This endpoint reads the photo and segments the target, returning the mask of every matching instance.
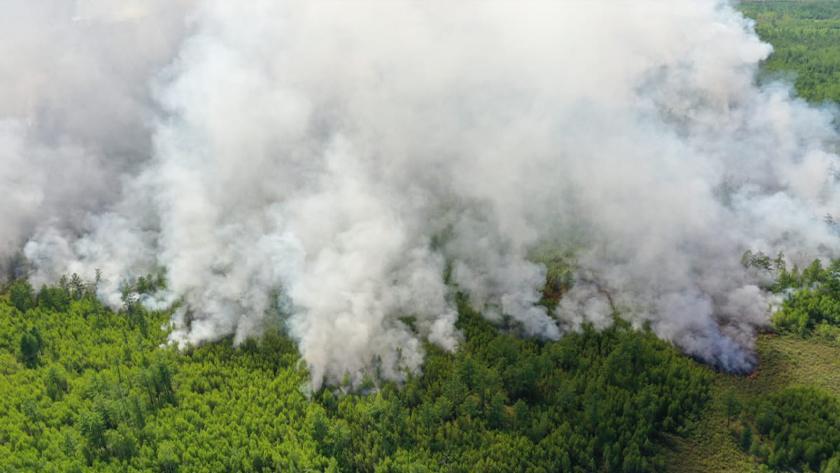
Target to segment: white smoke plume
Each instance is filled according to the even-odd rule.
[[[614,308],[636,325],[649,321],[655,332],[692,355],[733,372],[750,368],[753,329],[767,322],[770,299],[760,288],[766,278],[739,265],[744,250],[783,251],[796,261],[838,255],[840,241],[822,217],[838,210],[834,111],[807,106],[785,84],[756,85],[757,66],[772,50],[753,33],[752,23],[724,2],[310,2],[4,2],[0,7],[0,76],[5,86],[0,98],[0,253],[13,254],[23,246],[36,285],[72,271],[89,278],[100,267],[107,280],[98,288],[104,302],[120,305],[120,282],[165,267],[169,292],[145,303],[165,305],[180,299],[172,341],[197,344],[233,334],[238,342],[280,319],[298,343],[316,386],[375,368],[386,378],[399,379],[422,366],[424,339],[452,351],[458,347],[454,293],[459,290],[492,322],[512,324],[522,335],[553,339],[586,323],[608,326]],[[539,304],[547,268],[528,259],[529,250],[547,242],[577,252],[578,283],[552,314]]]

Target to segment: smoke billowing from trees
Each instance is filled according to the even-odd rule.
[[[160,267],[167,269],[168,291],[143,302],[161,307],[181,299],[173,341],[199,343],[235,333],[237,341],[281,321],[297,341],[317,384],[376,367],[385,378],[398,379],[422,365],[424,339],[453,351],[458,345],[454,291],[461,291],[486,317],[515,326],[525,335],[553,339],[588,322],[600,327],[611,323],[612,304],[636,325],[649,321],[654,331],[691,354],[730,371],[750,368],[752,330],[766,322],[770,298],[759,287],[767,276],[739,264],[744,251],[784,252],[792,262],[838,254],[838,237],[824,217],[838,209],[833,111],[808,106],[782,84],[755,85],[758,65],[772,50],[753,33],[751,22],[722,2],[464,2],[290,3],[292,2],[83,2],[11,1],[1,5],[0,77],[5,86],[0,99],[0,252],[8,259],[23,250],[36,285],[73,271],[91,279],[96,267],[106,276],[98,296],[118,307],[121,283]],[[579,281],[552,313],[538,304],[546,268],[528,259],[529,251],[546,244],[577,252]]]

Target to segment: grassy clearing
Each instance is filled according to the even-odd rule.
[[[739,473],[760,471],[760,459],[742,451],[738,444],[738,440],[732,431],[740,428],[739,421],[733,418],[730,424],[731,428],[727,428],[727,421],[720,394],[732,384],[728,375],[719,375],[711,391],[713,399],[699,420],[687,427],[688,434],[686,438],[674,438],[674,447],[667,457],[668,471],[683,473]]]
[[[717,373],[711,392],[713,400],[698,420],[687,427],[687,436],[683,438],[673,438],[673,448],[667,459],[668,470],[681,473],[740,472],[763,471],[759,459],[743,451],[738,444],[742,425],[738,419],[732,419],[728,429],[722,396],[727,389],[734,388],[743,403],[757,395],[795,384],[818,386],[840,397],[840,348],[819,342],[786,335],[763,335],[756,342],[756,349],[759,355],[760,367],[752,377],[743,377]]]
[[[749,395],[754,395],[794,384],[812,385],[820,387],[840,397],[840,348],[811,339],[804,339],[786,334],[785,336],[762,336],[757,341],[757,349],[759,353],[761,366],[755,376],[750,379],[741,378],[739,390]]]

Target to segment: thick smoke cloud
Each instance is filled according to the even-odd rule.
[[[90,278],[97,267],[106,275],[98,294],[107,303],[119,307],[121,283],[157,268],[166,268],[169,290],[143,302],[159,308],[180,300],[172,341],[195,344],[233,334],[238,342],[280,322],[298,342],[316,385],[374,369],[395,380],[422,367],[424,339],[450,350],[458,348],[456,290],[489,319],[515,328],[523,335],[553,340],[585,323],[609,326],[613,307],[638,326],[648,320],[656,333],[689,353],[730,371],[750,368],[753,329],[767,322],[770,297],[759,288],[769,277],[739,265],[744,250],[785,251],[791,262],[838,255],[838,237],[822,217],[838,210],[832,111],[808,106],[782,84],[756,85],[757,66],[772,50],[754,34],[751,22],[721,2],[450,2],[304,3],[249,1],[247,5],[220,3],[5,2],[0,47],[0,75],[7,86],[0,96],[0,250],[12,255],[22,247],[38,284],[72,271]],[[552,314],[538,304],[547,268],[528,259],[530,250],[548,243],[576,253],[579,281]]]
[[[122,197],[127,178],[141,168],[151,155],[151,141],[156,105],[149,93],[149,80],[172,60],[180,40],[188,31],[184,26],[183,11],[176,2],[125,1],[117,4],[95,0],[74,2],[48,0],[32,2],[14,0],[0,4],[0,82],[3,86],[0,98],[0,266],[6,275],[20,276],[19,250],[36,232],[59,233],[74,240],[84,234],[86,221],[115,205]],[[49,266],[67,261],[45,261]]]

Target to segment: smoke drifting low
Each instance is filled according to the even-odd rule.
[[[386,378],[399,379],[422,366],[424,339],[453,351],[458,345],[456,290],[492,321],[508,320],[527,336],[555,339],[585,323],[609,326],[613,305],[636,326],[648,321],[656,333],[691,354],[732,372],[750,368],[753,330],[768,321],[769,296],[760,288],[764,276],[739,265],[743,251],[785,252],[793,262],[838,255],[839,239],[822,217],[839,209],[833,111],[807,106],[785,84],[756,85],[757,66],[772,50],[754,34],[751,22],[722,2],[378,2],[374,3],[200,2],[6,1],[0,7],[0,79],[0,253],[25,252],[35,285],[74,271],[90,279],[96,267],[106,275],[98,296],[119,307],[121,283],[160,267],[167,271],[169,292],[143,301],[157,308],[183,301],[175,317],[174,343],[199,343],[234,334],[237,342],[281,322],[298,342],[316,385],[378,367]],[[578,282],[553,313],[538,304],[547,268],[526,258],[531,250],[548,242],[578,255]]]

